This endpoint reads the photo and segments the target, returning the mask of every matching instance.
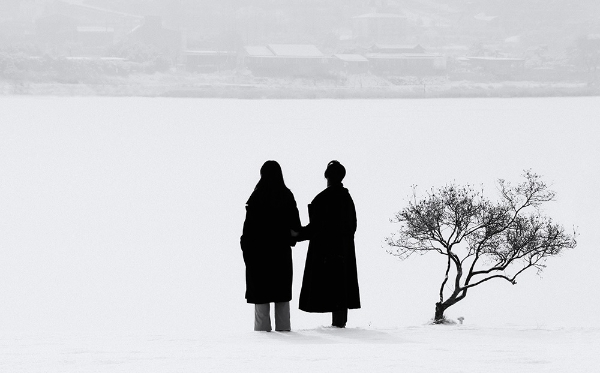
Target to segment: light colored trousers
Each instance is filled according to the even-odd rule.
[[[290,307],[289,302],[275,302],[275,331],[291,331],[290,314]],[[269,332],[273,329],[271,327],[270,310],[270,306],[269,302],[264,304],[255,304],[255,318],[254,331],[265,331]]]

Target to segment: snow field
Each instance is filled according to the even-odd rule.
[[[594,98],[410,100],[230,100],[4,96],[0,100],[0,372],[123,372],[288,371],[533,372],[593,372],[598,362],[598,298],[593,288],[600,280],[597,224],[600,207],[599,131],[600,101]],[[559,194],[545,212],[567,227],[576,226],[580,233],[578,248],[550,261],[541,278],[534,273],[524,274],[515,287],[503,282],[485,284],[447,312],[450,318],[466,317],[463,326],[439,327],[423,326],[432,316],[444,264],[443,258],[428,255],[401,262],[385,252],[382,239],[395,228],[388,221],[405,203],[415,184],[421,191],[452,181],[484,186],[485,193],[494,196],[497,177],[516,182],[525,167],[541,173]],[[328,330],[329,316],[300,313],[297,304],[307,244],[294,247],[294,281],[292,307],[292,334],[252,333],[252,307],[244,302],[244,268],[239,246],[245,203],[258,179],[258,169],[267,158],[281,163],[287,184],[295,194],[303,223],[308,221],[306,206],[324,186],[323,169],[332,158],[341,161],[349,171],[345,181],[355,201],[358,215],[357,258],[363,309],[350,312],[347,330]]]
[[[3,357],[0,368],[8,372],[130,372],[279,372],[283,370],[293,372],[395,372],[399,371],[422,372],[593,372],[597,367],[600,330],[596,328],[528,329],[515,327],[489,328],[457,326],[416,326],[396,329],[373,329],[349,328],[344,330],[321,327],[284,333],[227,332],[193,337],[158,335],[94,335],[4,338],[0,342],[0,353]]]

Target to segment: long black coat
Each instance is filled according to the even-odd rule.
[[[265,303],[290,301],[292,297],[292,283],[293,271],[291,247],[297,242],[291,237],[291,229],[298,231],[301,227],[299,215],[295,199],[291,191],[287,188],[277,192],[256,190],[249,199],[246,208],[246,216],[240,241],[246,268],[246,298],[248,303],[261,304]]]
[[[357,224],[355,206],[347,189],[341,183],[329,187],[317,195],[309,206],[310,223],[302,229],[300,239],[310,239],[309,243],[299,303],[299,309],[308,312],[331,312],[346,309],[353,309],[360,308],[360,300],[355,252],[354,237]]]

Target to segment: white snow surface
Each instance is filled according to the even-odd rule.
[[[356,328],[338,329],[319,327],[283,332],[264,332],[232,331],[190,336],[148,335],[114,335],[42,336],[0,339],[0,369],[4,372],[45,372],[49,373],[110,372],[136,373],[141,372],[390,372],[528,372],[597,372],[600,330],[594,328],[534,329],[512,327],[492,328],[456,326],[419,326],[390,329]]]
[[[600,334],[598,285],[600,186],[600,129],[600,98],[463,99],[412,100],[251,100],[2,96],[0,100],[0,372],[205,372],[234,371],[581,372],[597,371]],[[484,187],[484,194],[494,198],[498,177],[517,183],[524,168],[540,173],[557,193],[557,199],[543,211],[565,226],[579,229],[578,247],[550,260],[543,274],[524,273],[514,286],[502,281],[490,282],[472,290],[466,299],[446,311],[450,318],[464,317],[464,325],[430,326],[445,262],[433,254],[401,261],[386,253],[383,238],[395,230],[389,219],[406,204],[414,184],[421,191],[453,181]],[[244,266],[239,246],[246,201],[259,178],[259,168],[266,159],[276,159],[282,166],[287,186],[294,192],[304,224],[308,221],[306,206],[325,185],[322,172],[330,159],[340,160],[349,171],[345,181],[357,205],[358,223],[356,242],[362,309],[350,311],[348,329],[329,329],[330,315],[301,313],[297,305],[307,245],[301,242],[294,249],[294,276],[291,333],[253,333],[253,307],[244,301]]]

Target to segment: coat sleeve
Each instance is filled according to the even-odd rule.
[[[301,228],[299,237],[296,239],[299,241],[304,241],[314,239],[324,228],[323,226],[325,217],[323,215],[324,210],[323,199],[321,198],[321,194],[318,194],[308,206],[309,224]]]
[[[251,210],[247,204],[246,207],[246,217],[244,221],[242,236],[240,238],[240,244],[242,251],[246,253],[251,250],[251,246],[252,238],[251,234],[255,229],[254,225],[254,221]]]
[[[310,240],[313,235],[314,228],[315,224],[313,224],[314,214],[314,200],[313,203],[312,203],[308,205],[309,217],[309,223],[305,226],[300,226],[298,238],[297,236],[296,239],[299,242]]]
[[[348,222],[348,231],[353,233],[352,234],[356,233],[357,225],[357,219],[355,205],[350,195],[349,194],[348,212],[347,210]]]
[[[290,230],[293,230],[301,234],[302,227],[300,219],[299,213],[295,199],[292,196],[292,202],[290,206],[289,213],[289,220]],[[300,236],[296,237],[291,237],[291,231],[290,234],[290,245],[294,247],[299,240]]]

